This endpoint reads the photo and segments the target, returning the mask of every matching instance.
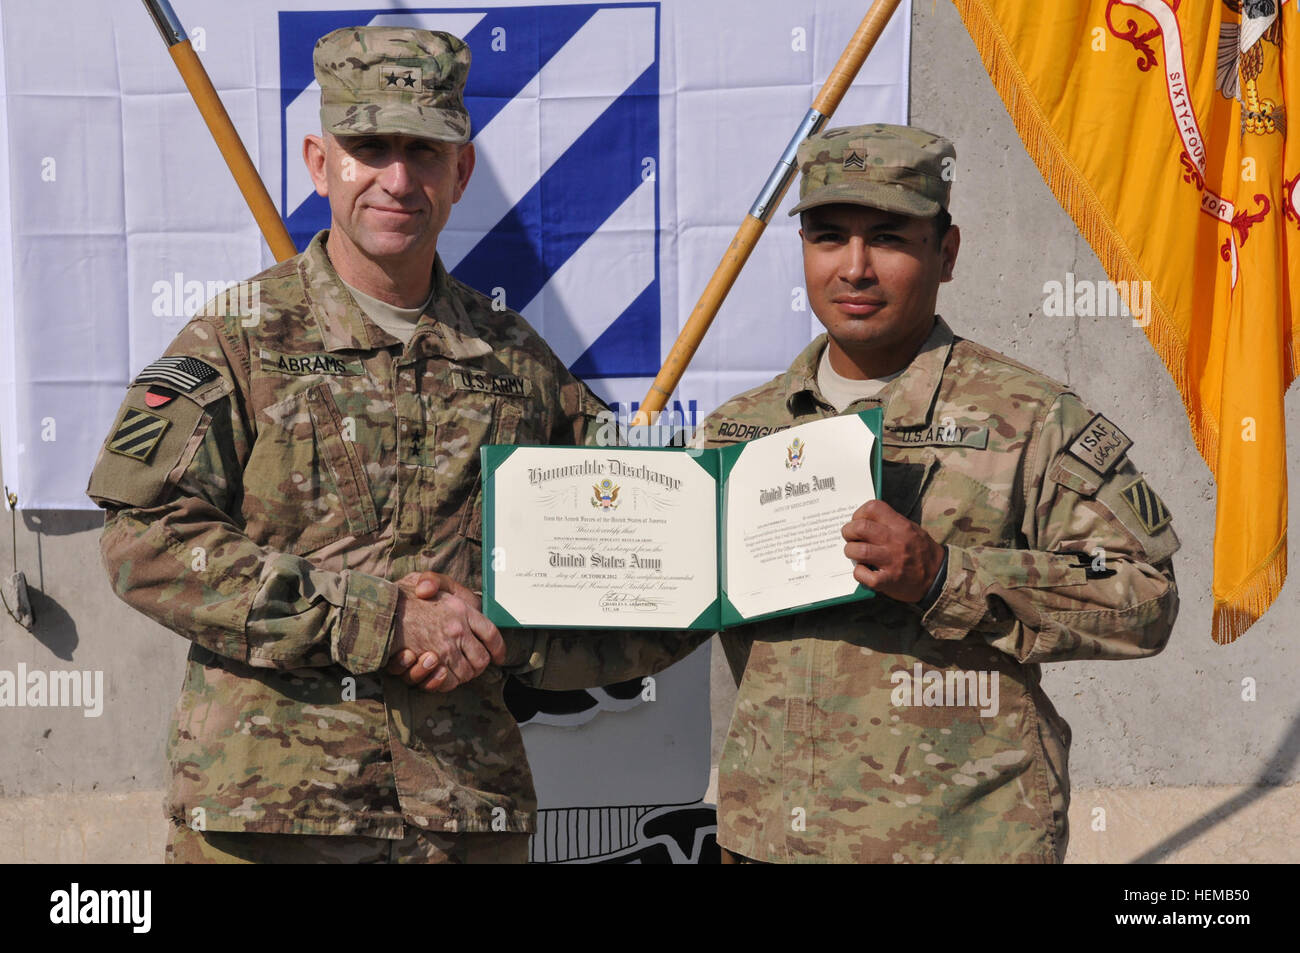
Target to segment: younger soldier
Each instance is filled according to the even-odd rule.
[[[786,373],[723,404],[703,425],[707,446],[722,446],[755,427],[774,429],[878,406],[884,409],[882,498],[865,504],[842,530],[858,581],[878,592],[875,599],[746,626],[721,635],[740,687],[719,776],[719,842],[733,858],[772,862],[1060,862],[1066,853],[1070,730],[1040,688],[1040,663],[1073,659],[1139,658],[1156,654],[1165,646],[1179,605],[1170,558],[1179,546],[1166,509],[1129,457],[1132,443],[1112,421],[1086,408],[1068,388],[954,333],[934,311],[939,284],[951,280],[961,237],[947,214],[952,143],[912,127],[870,125],[825,131],[800,147],[802,238],[808,300],[827,331],[799,355]]]

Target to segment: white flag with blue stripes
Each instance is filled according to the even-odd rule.
[[[445,30],[467,39],[474,57],[466,91],[479,165],[438,244],[451,273],[525,315],[567,364],[624,414],[635,408],[768,172],[865,11],[863,0],[667,0],[626,3],[445,3],[417,8],[327,0],[177,0],[174,5],[300,248],[329,220],[327,202],[314,193],[302,159],[302,136],[319,131],[319,97],[310,56],[316,38],[342,25],[401,24]],[[86,477],[131,377],[158,356],[189,316],[217,291],[268,266],[272,259],[143,7],[65,0],[61,15],[78,25],[70,55],[51,71],[42,39],[46,16],[35,4],[0,0],[4,82],[0,202],[14,227],[0,245],[0,385],[5,397],[0,429],[5,482],[29,508],[87,508]],[[779,372],[819,327],[803,299],[800,259],[787,197],[685,378],[673,406],[693,424],[724,399]],[[834,122],[905,121],[910,10],[904,2],[840,109]]]

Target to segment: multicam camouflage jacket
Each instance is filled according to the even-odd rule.
[[[1130,442],[1114,424],[1088,410],[1069,390],[998,354],[959,337],[939,318],[930,339],[906,369],[875,398],[856,402],[846,412],[884,407],[882,498],[949,548],[946,575],[936,600],[925,610],[878,595],[873,599],[746,626],[721,635],[740,690],[719,767],[719,844],[751,859],[779,862],[1059,862],[1067,845],[1069,728],[1040,688],[1040,663],[1064,660],[1136,658],[1158,654],[1170,635],[1178,604],[1170,558],[1179,546],[1164,506],[1128,457]],[[705,445],[721,446],[837,413],[821,397],[814,377],[827,336],[821,335],[783,375],[724,404],[704,424]]]
[[[405,348],[362,313],[329,263],[323,231],[304,252],[254,278],[256,292],[220,298],[186,326],[161,359],[136,376],[91,477],[88,494],[109,511],[100,549],[115,589],[128,604],[193,642],[168,750],[174,776],[167,799],[171,816],[215,830],[401,837],[405,824],[440,831],[532,831],[537,803],[518,728],[502,700],[505,670],[495,667],[448,694],[422,693],[381,672],[390,650],[399,578],[415,570],[436,570],[478,590],[481,570],[480,446],[487,443],[582,443],[603,406],[561,363],[519,315],[501,310],[435,265],[435,293]],[[589,687],[650,673],[687,653],[701,636],[607,636],[515,630],[506,634],[510,670],[540,689]]]

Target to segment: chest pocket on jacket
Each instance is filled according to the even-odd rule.
[[[987,453],[991,451],[976,449],[944,449],[938,452],[929,447],[909,448],[886,444],[882,476],[882,498],[903,516],[924,526],[938,542],[962,546],[987,545],[1007,545],[1014,541],[1020,517],[1010,498],[964,473],[962,462],[964,453]]]
[[[322,382],[264,408],[262,412],[271,422],[261,421],[257,439],[245,469],[243,510],[250,538],[281,551],[296,554],[310,553],[346,535],[362,536],[377,531],[378,520],[362,461],[355,443],[355,423],[345,419],[338,409],[328,383]]]
[[[478,400],[467,402],[487,405],[482,409],[484,428],[478,434],[478,441],[467,444],[473,458],[467,458],[458,478],[465,484],[466,499],[458,529],[460,535],[478,541],[482,539],[482,486],[479,449],[483,445],[498,444],[538,443],[541,435],[532,420],[534,408],[530,399],[519,397],[474,395]],[[457,433],[455,438],[458,446],[461,434]],[[440,448],[444,443],[439,439]]]
[[[955,458],[951,463],[941,460],[935,468],[922,498],[920,522],[939,542],[963,547],[980,546],[1009,546],[1016,540],[1020,519],[1019,511],[1010,498],[963,473]]]

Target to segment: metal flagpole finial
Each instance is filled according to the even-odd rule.
[[[166,45],[170,47],[187,39],[188,35],[168,0],[143,0],[144,4],[155,23]]]

